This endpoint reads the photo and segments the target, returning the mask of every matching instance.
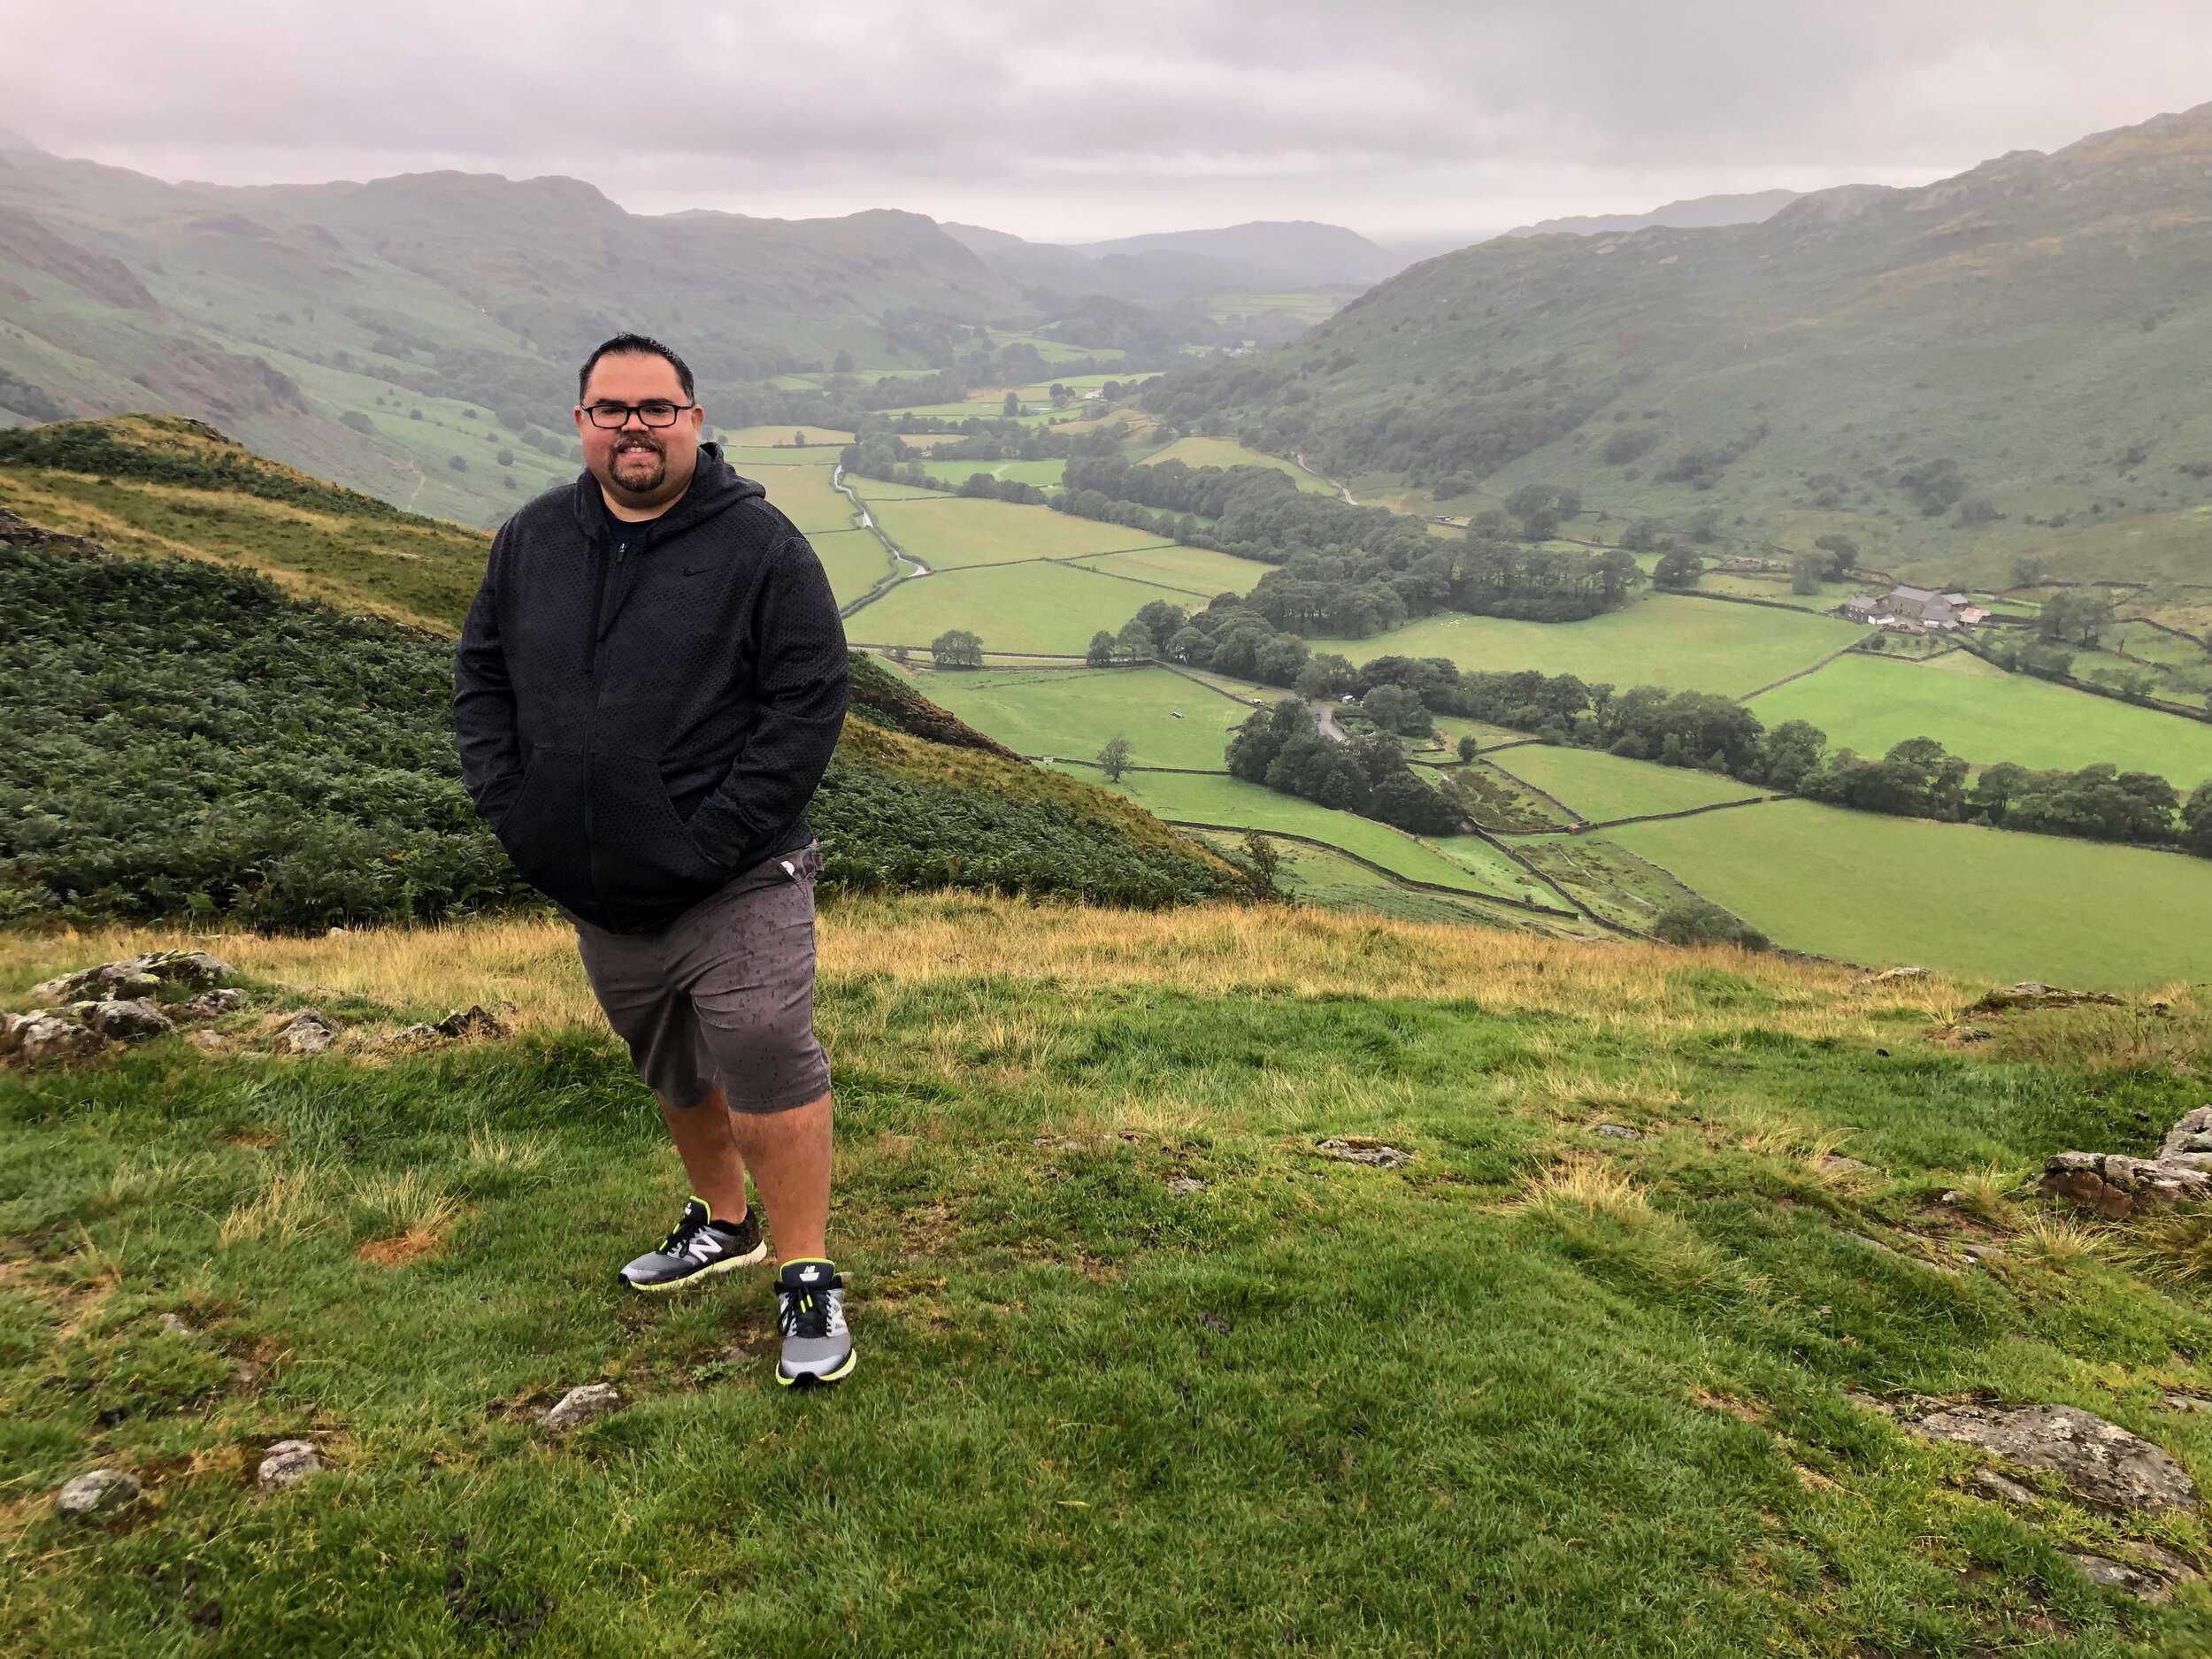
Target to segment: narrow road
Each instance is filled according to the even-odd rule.
[[[1337,705],[1324,700],[1317,700],[1309,703],[1307,706],[1315,718],[1321,734],[1333,741],[1340,743],[1348,741],[1349,735],[1337,722]]]
[[[1340,499],[1347,504],[1356,506],[1360,504],[1346,486],[1310,467],[1306,462],[1302,452],[1294,453],[1294,461],[1301,470],[1327,484],[1337,492]]]

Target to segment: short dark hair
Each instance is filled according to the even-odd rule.
[[[580,369],[578,400],[582,401],[592,371],[602,358],[611,355],[654,355],[664,359],[675,370],[685,398],[691,399],[695,392],[694,375],[687,364],[672,349],[655,338],[626,331],[610,338],[594,349]]]

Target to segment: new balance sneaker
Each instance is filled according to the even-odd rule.
[[[785,1262],[778,1277],[779,1326],[783,1339],[776,1380],[782,1386],[838,1382],[849,1374],[857,1360],[842,1311],[842,1282],[831,1262],[817,1259]]]
[[[767,1253],[757,1216],[750,1210],[734,1224],[714,1220],[706,1203],[695,1196],[688,1201],[676,1226],[657,1248],[631,1261],[621,1270],[620,1278],[635,1291],[663,1292],[720,1273],[762,1261]]]

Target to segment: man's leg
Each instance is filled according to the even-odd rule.
[[[833,1101],[827,1094],[794,1108],[777,1111],[749,1112],[728,1110],[726,1096],[718,1087],[701,1109],[718,1104],[732,1137],[741,1186],[743,1166],[749,1164],[765,1208],[779,1261],[827,1259],[826,1225],[830,1196]]]
[[[679,1108],[661,1096],[661,1110],[687,1172],[691,1193],[706,1202],[715,1220],[734,1224],[747,1216],[746,1165],[732,1131],[732,1115],[724,1091],[718,1086],[695,1104]]]

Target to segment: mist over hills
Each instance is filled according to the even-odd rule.
[[[1580,216],[1550,219],[1509,231],[1504,234],[1521,237],[1558,234],[1588,234],[1628,232],[1656,227],[1674,228],[1707,228],[1764,221],[1800,197],[1801,192],[1775,189],[1755,193],[1713,195],[1669,203],[1647,213]]]
[[[1701,513],[1741,539],[1797,549],[1833,533],[1856,540],[1874,564],[1958,580],[2004,580],[2023,558],[2069,573],[2212,582],[2212,422],[2200,366],[2212,352],[2212,119],[2210,105],[2087,138],[2053,154],[2016,151],[1919,189],[1849,185],[1802,196],[1758,225],[1492,241],[1431,260],[1385,282],[1288,347],[1179,371],[1149,396],[1155,411],[1277,453],[1298,452],[1376,493],[1404,485],[1470,511],[1532,481],[1574,487],[1602,515],[1686,521]]]

